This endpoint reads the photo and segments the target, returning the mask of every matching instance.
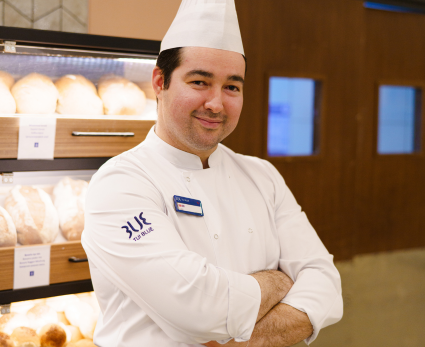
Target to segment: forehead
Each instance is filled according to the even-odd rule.
[[[243,57],[240,53],[210,48],[198,47],[186,47],[182,49],[181,58],[181,69],[185,71],[194,70],[192,69],[209,71],[218,76],[221,75],[225,76],[232,75],[239,75],[243,77],[245,73],[245,61]]]

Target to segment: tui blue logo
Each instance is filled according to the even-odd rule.
[[[152,224],[147,222],[146,218],[143,217],[143,212],[141,212],[138,217],[134,215],[134,220],[135,220],[137,224],[135,224],[136,228],[133,225],[130,221],[127,221],[127,225],[122,226],[121,228],[126,230],[127,231],[125,232],[129,234],[129,238],[130,240],[133,236],[133,232],[141,232],[132,239],[135,241],[139,240],[143,236],[145,236],[155,230],[151,227],[146,227],[144,231],[142,231],[145,225],[146,226],[150,225]]]

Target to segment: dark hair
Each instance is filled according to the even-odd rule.
[[[156,65],[158,66],[162,73],[164,81],[164,89],[168,89],[171,81],[171,76],[174,70],[180,66],[181,62],[181,47],[176,47],[178,48],[173,48],[162,51],[159,55],[157,61]]]
[[[181,57],[182,47],[176,47],[178,48],[173,48],[162,51],[158,56],[156,65],[158,66],[162,73],[164,81],[164,89],[168,89],[171,81],[171,76],[174,70],[180,66],[181,62]],[[246,56],[242,55],[245,61],[245,75],[247,70],[247,61]]]

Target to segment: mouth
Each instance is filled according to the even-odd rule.
[[[207,119],[201,118],[195,116],[194,118],[195,118],[200,122],[203,127],[210,129],[216,129],[221,125],[222,121],[222,120]]]

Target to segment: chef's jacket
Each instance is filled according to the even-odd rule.
[[[333,259],[322,243],[277,170],[267,161],[254,157],[237,154],[220,144],[208,159],[209,169],[204,169],[198,156],[179,150],[161,140],[152,127],[145,141],[136,147],[110,160],[93,176],[87,192],[84,229],[82,243],[88,256],[92,280],[101,310],[95,333],[94,343],[102,347],[166,346],[170,347],[197,346],[213,339],[223,344],[233,338],[238,342],[249,340],[255,325],[261,299],[260,285],[249,273],[267,269],[280,269],[296,282],[282,301],[307,314],[315,331],[305,342],[312,342],[322,328],[336,322],[342,317],[342,304],[340,276],[333,264]],[[177,212],[173,200],[174,195],[201,200],[204,216],[199,216]]]

